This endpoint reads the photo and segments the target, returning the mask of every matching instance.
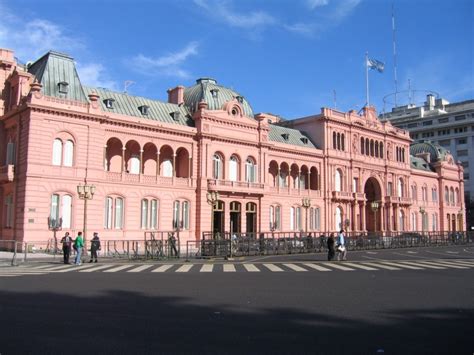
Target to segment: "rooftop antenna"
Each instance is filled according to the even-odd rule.
[[[337,96],[336,91],[337,90],[333,89],[333,95],[334,105],[334,109],[337,109]]]
[[[411,86],[411,79],[408,79],[408,93],[409,105],[411,106],[413,102]]]
[[[124,92],[126,95],[128,88],[129,87],[134,84],[135,84],[135,82],[130,80],[126,80],[124,83]]]
[[[398,90],[397,69],[397,63],[396,42],[396,37],[395,18],[394,9],[394,5],[392,2],[392,33],[393,49],[393,53],[394,73],[394,77],[395,93],[394,97],[395,103],[395,107],[397,107],[397,96]]]

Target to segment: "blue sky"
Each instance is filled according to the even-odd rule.
[[[22,62],[33,61],[50,49],[65,52],[75,58],[83,84],[123,91],[125,81],[133,82],[128,86],[128,93],[163,100],[167,99],[166,90],[177,85],[191,86],[198,77],[213,77],[222,85],[231,87],[247,98],[255,112],[271,112],[289,119],[319,113],[321,107],[334,107],[334,91],[337,108],[343,111],[361,108],[365,102],[365,53],[385,63],[385,73],[369,72],[371,102],[381,112],[383,108],[383,97],[394,91],[391,8],[395,8],[399,90],[407,90],[409,79],[413,89],[435,91],[451,102],[474,99],[473,57],[474,37],[474,2],[470,0],[273,0],[177,0],[171,1],[127,0],[0,0],[0,47],[12,48]],[[414,101],[423,102],[423,94],[417,94]],[[407,101],[407,94],[402,94],[398,99]]]

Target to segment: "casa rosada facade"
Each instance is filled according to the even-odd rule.
[[[449,151],[430,143],[412,144],[408,132],[378,121],[374,107],[365,107],[361,114],[351,111],[345,113],[324,107],[319,114],[288,121],[266,113],[255,114],[245,97],[209,78],[201,78],[191,87],[178,86],[168,91],[168,103],[82,85],[72,58],[58,52],[49,52],[35,62],[24,65],[16,63],[12,50],[0,49],[0,206],[1,210],[0,237],[5,240],[42,241],[51,239],[53,229],[58,227],[73,234],[83,229],[85,217],[89,233],[96,230],[103,239],[141,240],[147,231],[170,231],[179,229],[181,242],[201,239],[205,232],[253,233],[307,231],[317,235],[344,228],[350,232],[397,231],[443,231],[464,230],[463,167],[455,163]],[[80,185],[94,186],[94,193],[87,202],[87,211],[78,189]]]

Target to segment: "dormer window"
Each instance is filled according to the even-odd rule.
[[[288,141],[289,139],[289,134],[288,133],[285,133],[281,134],[281,135],[285,141]]]
[[[236,96],[237,101],[241,104],[243,103],[243,96]]]
[[[106,108],[111,109],[113,109],[113,107],[115,100],[111,98],[110,98],[103,100],[104,104],[105,104]]]
[[[68,85],[70,85],[66,82],[59,82],[58,85],[58,89],[59,93],[66,94],[68,93]]]
[[[219,89],[211,89],[210,91],[213,98],[217,99],[218,97],[218,95]]]
[[[180,119],[181,115],[180,111],[175,111],[171,113],[170,112],[171,117],[176,121],[178,121]]]
[[[142,115],[148,115],[150,107],[146,105],[141,105],[143,106],[139,106],[138,108]]]
[[[308,138],[304,137],[302,137],[299,139],[303,142],[302,143],[306,145],[307,143],[308,145]]]

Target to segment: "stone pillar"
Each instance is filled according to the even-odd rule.
[[[143,171],[143,156],[144,150],[142,149],[140,149],[140,159],[139,170],[139,174],[142,175]]]
[[[104,171],[108,171],[107,166],[107,145],[104,145],[103,157],[104,167]]]
[[[124,147],[122,147],[122,167],[121,171],[122,173],[128,169],[126,169],[125,154],[126,148]]]
[[[365,200],[362,204],[362,209],[361,213],[362,219],[362,229],[363,231],[367,231],[366,224],[366,204]]]

